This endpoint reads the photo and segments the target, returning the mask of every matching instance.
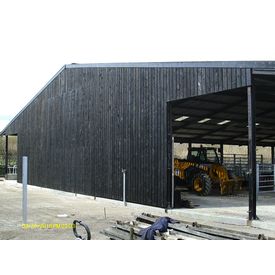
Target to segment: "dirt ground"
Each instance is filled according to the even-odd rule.
[[[53,224],[53,227],[58,224],[64,227],[69,227],[68,224],[72,224],[73,220],[80,220],[84,222],[89,226],[91,233],[91,238],[95,240],[101,240],[108,239],[106,236],[100,233],[103,229],[112,226],[117,220],[128,221],[134,219],[136,214],[140,214],[145,209],[141,207],[126,207],[120,202],[113,201],[97,198],[79,195],[63,192],[55,190],[45,189],[33,186],[29,186],[28,193],[28,223],[30,227],[40,226],[41,227],[45,224],[49,225]],[[46,240],[75,240],[73,233],[72,228],[27,228],[22,228],[22,186],[14,181],[0,181],[0,202],[1,206],[0,217],[0,239],[10,240],[13,239],[23,240],[25,239],[29,240],[33,239]],[[152,212],[159,214],[164,213],[163,209]]]
[[[40,228],[22,228],[22,185],[12,181],[1,181],[0,183],[0,203],[1,207],[0,216],[0,239],[5,240],[30,240],[34,239],[43,240],[75,240],[71,227],[66,225],[71,225],[74,219],[81,220],[87,224],[91,231],[91,238],[94,240],[104,240],[108,238],[101,233],[102,230],[111,226],[118,220],[125,221],[133,220],[138,215],[144,212],[164,216],[168,215],[177,219],[190,222],[197,221],[201,223],[238,230],[238,231],[255,233],[275,237],[275,230],[265,230],[241,224],[226,224],[222,221],[210,219],[211,215],[232,215],[240,208],[242,221],[245,220],[246,212],[246,207],[242,204],[248,200],[244,197],[241,204],[231,203],[228,197],[225,204],[220,197],[212,198],[213,204],[205,203],[198,198],[194,197],[194,202],[202,205],[195,209],[179,209],[169,210],[167,215],[164,209],[132,204],[127,204],[126,208],[122,202],[80,195],[73,194],[59,191],[30,186],[28,190],[28,225],[34,227],[39,225]],[[52,225],[59,224],[65,228],[48,228]],[[273,197],[268,206],[275,210]],[[41,228],[44,225],[47,224],[47,228]],[[263,209],[263,213],[267,212]],[[225,206],[222,209],[221,205]]]

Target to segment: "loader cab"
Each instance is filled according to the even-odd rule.
[[[195,148],[190,148],[188,149],[188,153],[187,160],[192,162],[201,163],[215,163],[220,164],[220,159],[218,155],[217,150],[216,148],[208,147],[199,147]]]

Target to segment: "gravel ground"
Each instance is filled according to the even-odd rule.
[[[0,216],[0,239],[5,240],[30,240],[34,239],[43,240],[75,240],[72,228],[68,228],[74,220],[81,220],[87,224],[91,231],[91,238],[94,240],[104,240],[108,238],[101,233],[102,230],[111,226],[118,220],[125,221],[133,220],[138,215],[145,212],[162,216],[170,216],[184,221],[191,222],[196,221],[205,224],[233,229],[244,232],[256,233],[258,234],[262,233],[275,238],[275,227],[274,231],[259,229],[248,226],[244,226],[220,223],[206,218],[205,213],[211,215],[231,215],[240,216],[239,211],[244,218],[246,215],[246,206],[244,206],[247,201],[247,197],[235,198],[230,198],[212,197],[211,202],[205,198],[193,197],[191,198],[201,206],[193,210],[194,209],[177,209],[169,211],[167,215],[163,209],[133,204],[128,204],[126,208],[122,202],[98,198],[96,200],[92,197],[74,194],[32,186],[29,186],[28,193],[28,222],[29,226],[52,225],[60,224],[68,227],[66,228],[22,228],[22,186],[14,181],[0,181],[0,203],[1,207]],[[272,215],[275,213],[274,198],[267,199],[268,205],[262,201],[263,209],[258,210],[264,215],[268,209]],[[190,213],[196,213],[191,216]],[[200,215],[196,216],[197,213],[205,216]]]

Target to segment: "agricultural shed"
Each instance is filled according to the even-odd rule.
[[[236,62],[179,62],[157,63],[82,64],[72,64],[64,66],[8,125],[0,134],[7,136],[7,144],[9,135],[18,135],[18,182],[22,180],[21,158],[25,155],[29,157],[29,184],[66,191],[119,200],[123,199],[123,177],[122,170],[126,170],[126,201],[166,208],[172,207],[172,141],[217,144],[236,144],[249,146],[249,175],[250,183],[249,214],[251,219],[256,217],[255,181],[256,145],[270,146],[274,155],[275,131],[275,61],[255,61],[245,62]],[[181,121],[178,117],[187,117]]]

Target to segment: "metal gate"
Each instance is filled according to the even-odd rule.
[[[246,154],[224,154],[223,157],[223,165],[229,170],[233,171],[235,175],[245,178],[245,180],[248,180],[247,171],[248,173],[248,155]],[[260,164],[264,164],[262,163],[267,161],[263,158],[263,155],[257,155],[256,158],[256,162]]]
[[[256,169],[256,178],[257,192],[257,196],[259,193],[270,192],[275,192],[275,164],[257,164]]]

